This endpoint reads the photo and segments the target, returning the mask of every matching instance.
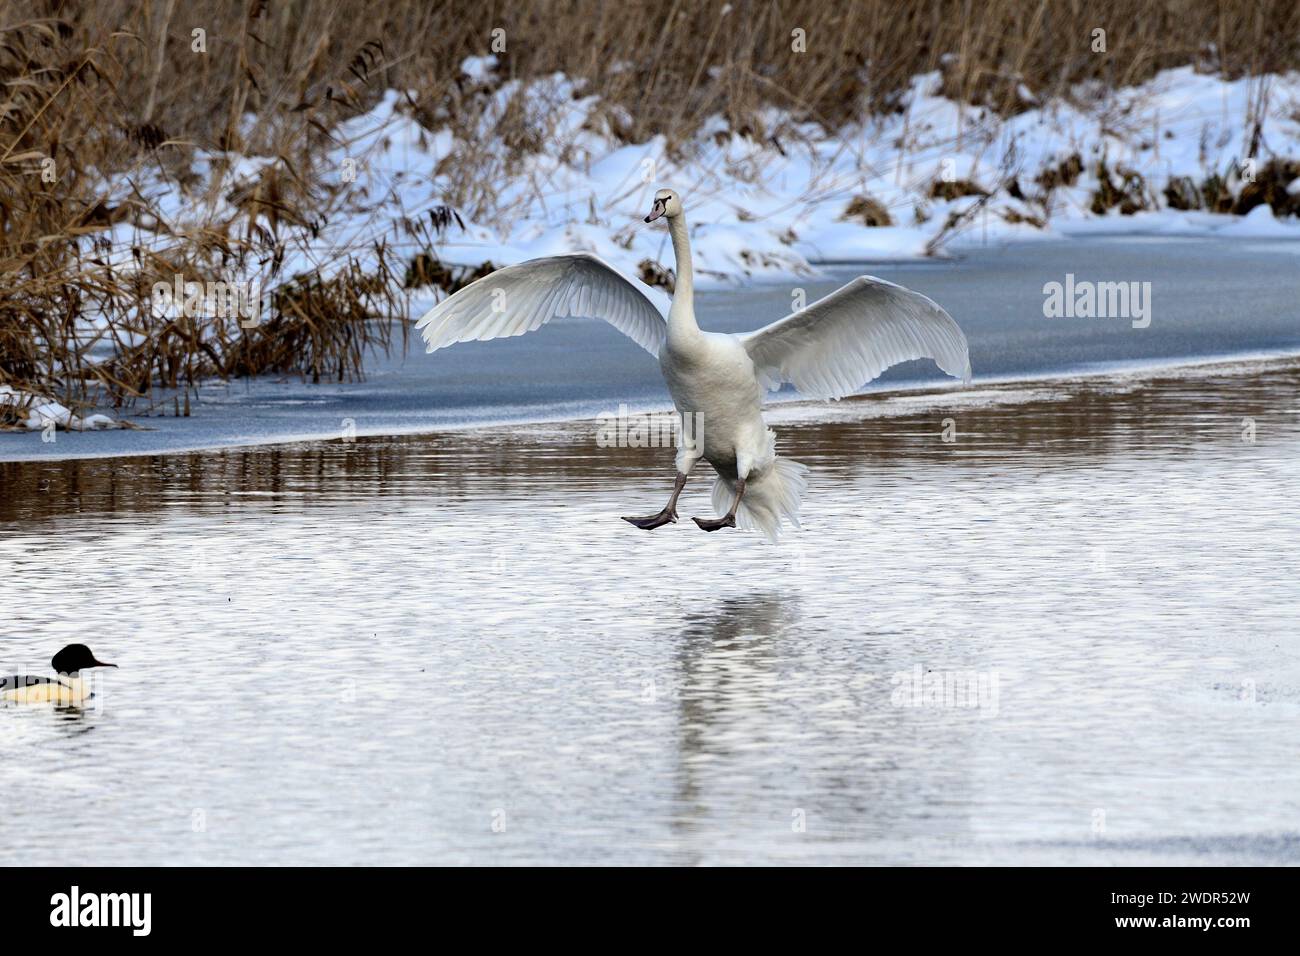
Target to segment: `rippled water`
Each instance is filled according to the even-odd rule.
[[[671,451],[598,448],[590,422],[150,458],[0,464],[0,568],[4,569],[3,663],[41,667],[61,644],[80,639],[121,669],[106,672],[97,706],[83,711],[1,708],[0,863],[167,863],[1300,862],[1300,600],[1295,543],[1300,539],[1300,365],[1275,364],[1155,378],[1054,382],[783,409],[775,416],[786,453],[812,466],[805,532],[774,548],[751,534],[698,532],[684,515],[708,513],[705,478],[687,487],[682,522],[647,535],[617,518],[659,509],[671,483]],[[926,681],[956,681],[949,697]]]

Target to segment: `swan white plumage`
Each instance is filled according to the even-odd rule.
[[[688,232],[679,195],[671,189],[660,189],[645,223],[666,216],[676,259],[676,285],[667,320],[637,288],[601,259],[587,253],[540,258],[496,271],[452,294],[417,322],[429,352],[459,342],[520,335],[561,316],[604,318],[657,358],[682,424],[674,487],[668,503],[657,515],[624,519],[646,531],[677,521],[676,503],[694,466],[703,458],[718,472],[712,495],[718,518],[692,520],[707,532],[729,527],[757,528],[775,541],[785,520],[798,527],[807,467],[776,455],[775,437],[761,417],[764,392],[788,382],[807,397],[838,399],[857,390],[891,366],[910,359],[930,358],[947,374],[970,381],[967,340],[955,321],[930,298],[884,280],[865,275],[786,318],[747,334],[705,332],[697,326],[693,303],[693,277]]]

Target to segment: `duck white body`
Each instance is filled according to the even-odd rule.
[[[56,676],[24,675],[0,676],[0,703],[25,705],[36,704],[52,704],[62,707],[79,706],[93,697],[89,682],[82,675],[83,670],[96,667],[114,667],[118,665],[98,661],[88,647],[82,644],[71,644],[55,654],[50,663]]]
[[[59,680],[46,680],[17,684],[12,687],[5,686],[0,692],[0,702],[8,704],[22,704],[26,705],[50,703],[60,707],[77,706],[83,704],[93,696],[86,681],[78,677],[74,678],[66,677]]]
[[[862,276],[829,296],[767,327],[742,335],[701,331],[693,308],[693,275],[688,232],[680,199],[673,190],[659,190],[647,222],[666,216],[677,265],[675,290],[666,322],[645,295],[604,262],[586,253],[537,259],[491,273],[441,302],[417,323],[430,352],[453,343],[523,334],[559,316],[603,317],[656,356],[683,427],[676,459],[677,479],[669,503],[657,515],[624,519],[647,531],[677,520],[676,503],[690,473],[702,457],[718,472],[712,497],[720,518],[693,520],[705,531],[738,526],[756,528],[775,540],[785,520],[798,527],[806,467],[776,455],[776,439],[761,416],[764,392],[788,381],[808,396],[836,398],[852,393],[891,365],[913,358],[932,358],[947,373],[970,380],[969,360],[965,336],[947,313],[926,297],[883,280]]]

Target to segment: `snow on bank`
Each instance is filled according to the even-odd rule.
[[[673,268],[665,230],[641,223],[655,188],[670,184],[684,194],[693,231],[695,263],[706,287],[749,277],[783,278],[810,273],[817,262],[909,259],[972,243],[1069,235],[1075,225],[1130,231],[1300,237],[1300,224],[1275,220],[1266,207],[1245,218],[1163,208],[1162,190],[1173,177],[1207,178],[1236,168],[1247,150],[1259,80],[1226,81],[1185,68],[1165,71],[1144,85],[1111,94],[1094,93],[1090,109],[1054,101],[1007,119],[938,96],[939,73],[916,78],[901,114],[870,118],[831,137],[811,124],[759,141],[730,132],[720,118],[706,124],[694,143],[671,154],[662,138],[624,146],[603,130],[597,100],[560,75],[528,85],[525,100],[550,134],[510,177],[499,157],[494,208],[447,236],[434,251],[444,261],[476,266],[487,259],[497,265],[578,249],[595,252],[632,275],[647,261]],[[499,85],[475,141],[458,141],[446,128],[432,135],[414,122],[395,93],[347,133],[366,153],[368,175],[396,184],[408,210],[438,202],[449,184],[435,170],[445,158],[494,148],[495,124],[522,89],[514,82]],[[1266,78],[1272,90],[1263,128],[1272,155],[1300,159],[1300,76]],[[1108,169],[1137,173],[1153,210],[1123,216],[1117,208],[1099,216],[1091,209],[1102,159]],[[1046,190],[1037,181],[1077,155],[1084,166],[1073,180]],[[467,63],[466,72],[490,89],[491,59]],[[763,125],[770,130],[790,127],[774,110]],[[892,225],[868,227],[883,209]]]
[[[820,262],[911,259],[979,243],[1113,231],[1300,237],[1300,225],[1259,207],[1247,217],[1170,209],[1162,191],[1175,176],[1200,183],[1217,174],[1239,193],[1236,171],[1249,148],[1260,83],[1269,84],[1260,158],[1300,159],[1300,74],[1228,81],[1184,67],[1165,71],[1143,85],[1119,91],[1078,91],[1072,102],[1050,101],[1008,118],[939,96],[940,74],[917,77],[897,114],[867,117],[833,135],[770,110],[760,126],[775,133],[753,138],[733,132],[719,117],[705,124],[695,140],[672,152],[662,138],[629,146],[609,132],[611,109],[562,74],[525,83],[497,79],[493,57],[465,61],[466,87],[487,105],[473,134],[454,135],[444,104],[420,104],[414,95],[390,90],[374,108],[335,130],[338,147],[321,166],[352,185],[330,201],[317,236],[285,252],[281,277],[314,271],[327,275],[344,261],[343,251],[365,260],[367,244],[381,238],[404,255],[431,250],[440,262],[478,268],[571,251],[595,252],[629,275],[641,275],[646,263],[674,267],[665,229],[641,222],[655,188],[669,184],[684,195],[692,228],[698,285],[717,287],[749,278],[780,279],[812,274]],[[158,196],[174,226],[239,213],[225,197],[275,162],[275,157],[200,155],[194,170],[208,200],[197,204],[169,179],[143,187]],[[481,172],[480,199],[436,240],[410,234],[404,223],[421,221],[456,192],[452,176],[472,168]],[[1102,160],[1116,181],[1135,173],[1148,208],[1124,216],[1117,207],[1099,215],[1093,208]],[[533,151],[520,159],[505,148],[500,127],[522,110],[533,133]],[[117,226],[115,265],[131,269],[131,228]],[[413,294],[409,314],[417,316],[441,294],[430,286]],[[1042,177],[1074,162],[1078,167],[1047,187]]]
[[[72,430],[92,430],[130,427],[103,414],[94,414],[82,417],[74,414],[65,406],[53,400],[17,391],[6,385],[0,385],[0,422],[12,420],[16,428],[37,431],[51,427]]]

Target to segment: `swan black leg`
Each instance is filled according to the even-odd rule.
[[[696,517],[692,519],[698,527],[707,532],[715,531],[725,527],[736,528],[735,516],[739,504],[745,492],[745,479],[739,479],[736,484],[736,497],[728,513],[721,518],[709,519],[703,519]]]
[[[643,530],[652,530],[668,523],[675,523],[677,519],[676,503],[687,481],[687,475],[678,472],[673,491],[669,500],[661,512],[655,515],[643,517],[633,517],[623,516],[624,520]]]

